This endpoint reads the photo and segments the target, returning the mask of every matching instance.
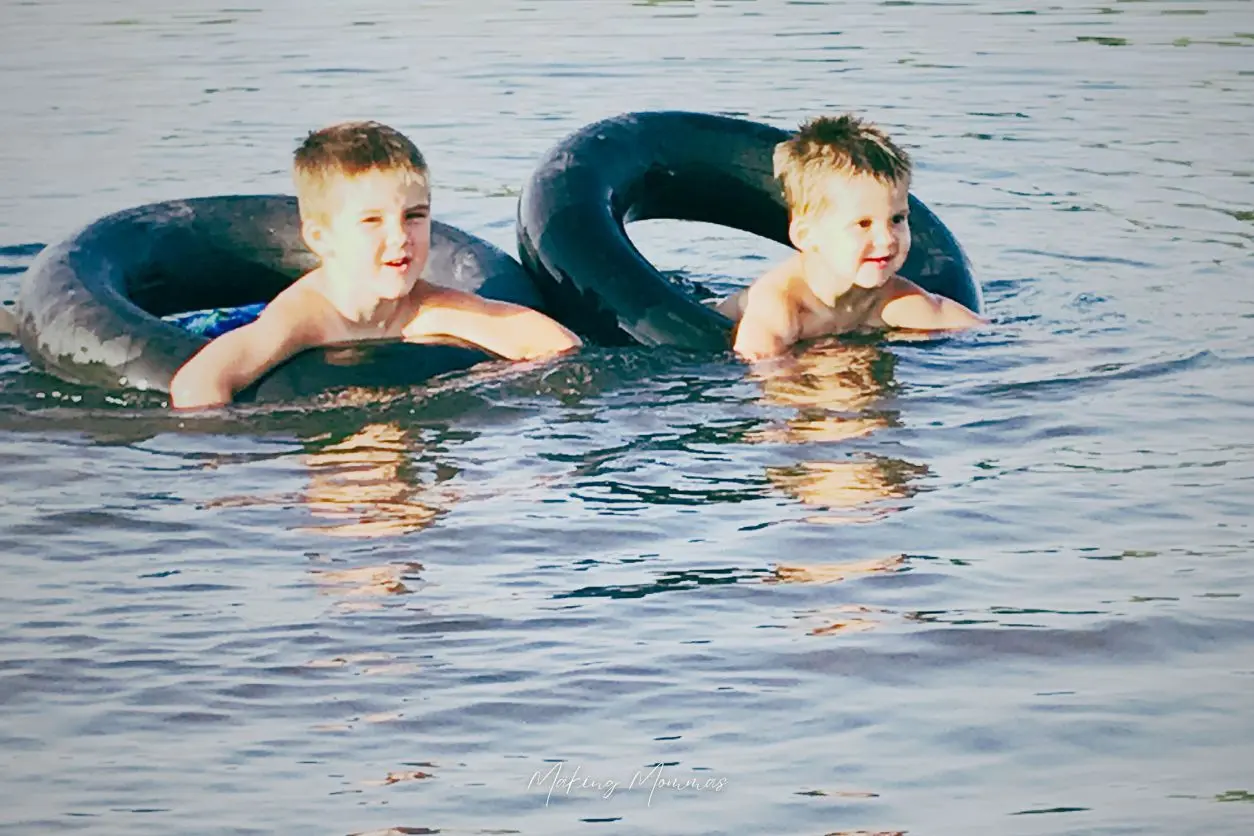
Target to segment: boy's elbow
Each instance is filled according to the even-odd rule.
[[[230,403],[233,398],[233,391],[229,384],[220,380],[207,380],[185,365],[173,377],[169,386],[170,406],[175,409],[192,409],[219,406]]]
[[[534,357],[545,357],[559,355],[582,348],[583,342],[574,332],[552,319],[548,319],[546,337],[530,347],[529,356]]]
[[[170,388],[170,406],[177,410],[193,409],[221,406],[231,403],[232,393],[224,387],[213,387],[199,386],[187,383],[172,382]]]
[[[949,329],[963,329],[987,324],[988,320],[961,304],[945,298],[942,302],[940,314],[941,327]]]
[[[564,328],[540,346],[534,347],[528,352],[529,358],[537,358],[558,356],[582,348],[583,342],[576,334]]]
[[[583,346],[582,340],[574,333],[557,322],[546,317],[543,321],[534,322],[503,345],[494,345],[486,340],[476,340],[477,343],[510,360],[531,360],[546,359],[573,351]]]

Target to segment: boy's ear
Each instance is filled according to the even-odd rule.
[[[797,215],[790,220],[789,229],[789,238],[794,247],[799,250],[805,250],[809,241],[811,230],[811,226],[808,218],[803,215]]]
[[[327,246],[327,238],[325,225],[313,218],[306,218],[301,221],[301,235],[307,247],[316,255],[323,259]]]

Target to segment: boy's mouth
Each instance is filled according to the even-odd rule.
[[[389,260],[383,262],[384,266],[399,270],[406,270],[412,262],[412,258],[404,256],[400,258]]]

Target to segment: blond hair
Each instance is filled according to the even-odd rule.
[[[334,211],[334,187],[337,181],[375,170],[396,172],[427,187],[429,180],[429,171],[423,156],[414,143],[397,130],[373,121],[354,121],[335,124],[310,133],[294,153],[293,175],[301,217],[325,221]]]
[[[845,114],[838,117],[818,117],[804,122],[794,136],[775,147],[773,158],[774,174],[782,183],[785,199],[793,216],[816,213],[828,209],[828,188],[830,175],[869,175],[888,185],[909,184],[912,166],[909,155],[895,144],[880,128],[851,114]]]

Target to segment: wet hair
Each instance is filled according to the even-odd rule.
[[[376,170],[398,173],[424,185],[428,184],[429,172],[425,159],[414,143],[397,130],[373,121],[353,121],[335,124],[310,133],[294,153],[293,176],[302,219],[314,218],[325,221],[333,212],[334,188],[336,181]]]
[[[811,214],[826,209],[828,202],[827,186],[831,175],[868,175],[888,185],[909,184],[912,166],[909,155],[895,144],[880,128],[851,114],[834,117],[818,117],[804,122],[794,136],[776,146],[773,157],[774,175],[782,184],[786,201],[793,215]]]

